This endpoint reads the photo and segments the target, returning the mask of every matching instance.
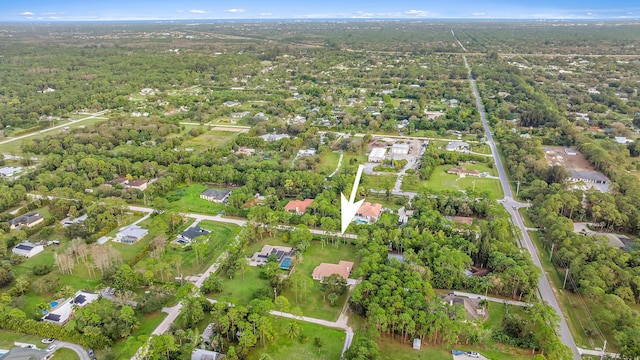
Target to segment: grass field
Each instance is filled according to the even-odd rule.
[[[209,188],[208,186],[201,184],[193,184],[189,186],[184,186],[179,190],[169,195],[168,198],[174,196],[179,199],[175,201],[169,201],[168,210],[176,212],[190,212],[214,215],[218,213],[224,209],[224,205],[222,204],[211,202],[200,198],[200,194],[205,190]]]
[[[331,329],[314,324],[302,322],[298,322],[301,328],[300,333],[306,337],[306,341],[302,342],[298,339],[291,339],[286,336],[285,331],[285,326],[292,320],[281,318],[272,318],[277,335],[274,341],[268,343],[263,346],[258,344],[254,350],[249,354],[249,359],[259,359],[261,354],[268,354],[274,359],[293,359],[316,360],[332,360],[339,359],[344,342],[345,335],[344,331]],[[315,346],[315,338],[317,337],[321,339],[322,346],[319,348]]]
[[[5,349],[10,349],[14,347],[14,342],[20,342],[24,343],[33,344],[41,348],[45,348],[45,346],[41,343],[42,337],[32,335],[28,335],[20,333],[7,330],[0,329],[0,348]]]
[[[492,199],[502,198],[503,194],[499,180],[490,178],[470,177],[458,178],[458,176],[453,174],[447,174],[444,166],[437,166],[434,171],[430,180],[426,181],[420,181],[417,175],[406,175],[403,179],[402,190],[406,191],[417,192],[425,190],[438,192],[443,191],[451,191],[471,189],[475,189],[476,192],[481,191],[488,191]]]
[[[329,175],[335,170],[338,164],[340,157],[340,152],[327,152],[321,156],[321,160],[317,167],[317,172],[323,174]]]
[[[358,264],[356,251],[353,245],[340,244],[337,248],[330,245],[330,243],[323,248],[320,242],[314,241],[302,256],[300,261],[293,271],[298,274],[311,278],[313,269],[321,263],[333,263],[337,264],[341,260],[354,262],[354,269],[357,269]],[[298,302],[292,289],[285,291],[283,295],[288,298],[292,306],[299,306],[305,316],[313,317],[333,321],[337,320],[343,304],[346,299],[346,294],[342,295],[337,301],[335,306],[330,306],[329,302],[324,300],[322,293],[322,285],[318,282],[314,280],[313,287],[307,297]]]
[[[365,187],[370,189],[377,190],[385,190],[389,187],[392,189],[398,176],[394,175],[363,175],[363,183]]]
[[[182,143],[182,146],[186,148],[191,148],[198,152],[221,147],[231,142],[238,134],[237,132],[216,130],[209,130],[202,134],[192,139],[186,141]]]

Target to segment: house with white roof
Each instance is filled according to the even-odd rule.
[[[133,224],[128,226],[121,229],[116,235],[116,241],[127,244],[133,244],[148,234],[148,230],[143,228],[137,225]]]

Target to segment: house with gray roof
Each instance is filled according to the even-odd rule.
[[[187,245],[191,243],[196,237],[201,236],[205,236],[211,233],[210,231],[202,228],[196,225],[189,228],[178,235],[177,242]]]
[[[470,151],[470,145],[467,143],[463,141],[450,141],[446,146],[446,151],[453,151],[465,153],[469,153]]]
[[[148,230],[134,224],[128,226],[121,229],[116,235],[116,241],[127,244],[132,244],[136,242],[148,234]]]
[[[47,360],[53,357],[53,353],[50,353],[46,351],[27,347],[14,347],[8,352],[1,356],[3,360]]]
[[[207,189],[201,193],[200,198],[211,202],[220,203],[226,203],[231,193],[231,190],[225,189],[220,190],[216,189],[210,189]]]
[[[44,217],[40,216],[37,212],[28,212],[9,221],[10,229],[19,229],[24,226],[28,227],[32,227],[37,225],[44,221]]]

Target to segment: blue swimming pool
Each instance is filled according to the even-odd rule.
[[[50,307],[53,308],[58,305],[58,302],[56,301],[54,301],[50,303]]]
[[[289,270],[291,265],[292,259],[293,258],[287,257],[285,258],[284,258],[280,264],[280,268],[282,269]]]

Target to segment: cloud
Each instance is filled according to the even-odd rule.
[[[263,12],[265,13],[261,13],[258,15],[263,16],[272,16],[273,14],[269,12]]]
[[[26,11],[21,13],[20,14],[20,15],[25,16],[30,16],[35,14],[32,12]]]
[[[233,9],[229,9],[225,10],[225,12],[234,13],[242,13],[246,12],[246,9],[236,8],[231,8]]]
[[[207,13],[207,11],[198,9],[193,9],[188,11],[191,13],[198,14],[203,14]]]
[[[431,14],[427,11],[423,10],[408,10],[403,12],[404,15],[410,16],[423,17],[428,16]]]
[[[487,14],[483,12],[482,12],[476,12],[471,14],[474,16],[483,16]]]

